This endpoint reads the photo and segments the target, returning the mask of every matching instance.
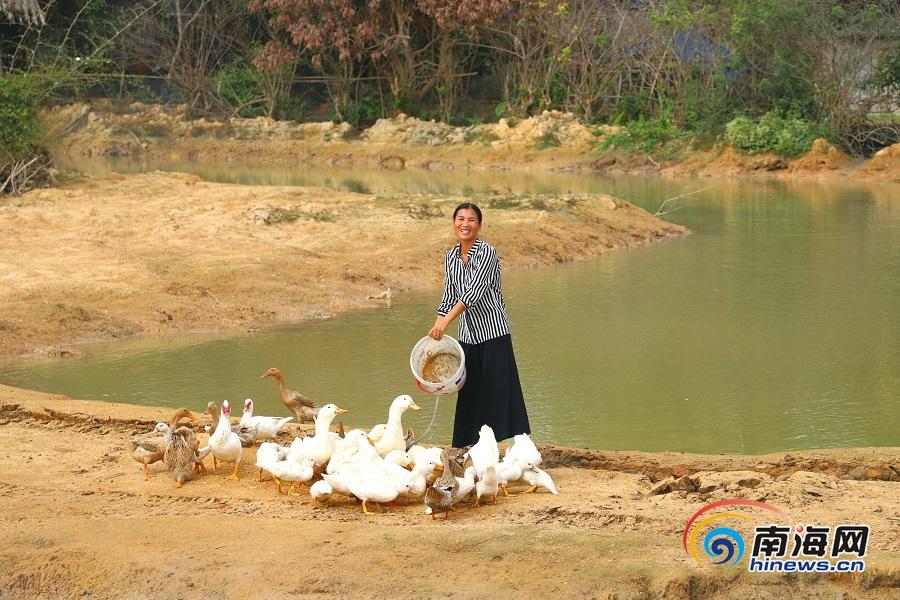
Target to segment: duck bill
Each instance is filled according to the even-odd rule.
[[[436,465],[434,470],[438,472],[443,472],[444,470],[444,469],[443,465]]]
[[[350,412],[346,409],[343,409],[339,408],[336,410],[336,414],[344,414],[348,412]]]
[[[417,404],[413,403],[412,403],[409,408],[416,411],[420,410],[420,408]]]

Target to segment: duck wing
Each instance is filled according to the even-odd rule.
[[[258,427],[255,425],[250,426],[237,424],[232,424],[231,428],[233,433],[237,435],[241,442],[241,446],[248,446],[253,444],[256,440],[258,431]]]
[[[145,437],[136,436],[129,438],[129,441],[132,451],[143,450],[141,451],[152,453],[164,453],[166,446],[165,438],[161,436]]]
[[[298,406],[303,406],[314,409],[318,408],[308,397],[296,391],[289,391],[285,402],[288,404]]]
[[[471,459],[467,455],[472,446],[467,446],[462,448],[450,448],[448,451],[449,464],[451,473],[456,477],[464,477],[466,467],[471,463]]]

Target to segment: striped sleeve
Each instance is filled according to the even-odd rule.
[[[455,303],[452,294],[452,287],[450,279],[450,267],[448,258],[449,254],[445,256],[445,278],[444,289],[441,301],[437,309],[437,313],[441,316],[445,316],[453,307]]]
[[[479,258],[478,264],[472,266],[474,267],[466,282],[464,291],[460,299],[468,308],[473,306],[478,303],[487,291],[495,277],[495,273],[499,270],[499,262],[495,250],[491,247],[485,244],[483,253]]]

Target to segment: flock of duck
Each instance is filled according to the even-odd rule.
[[[217,471],[221,462],[235,465],[226,479],[237,480],[244,446],[259,444],[256,455],[257,477],[262,481],[264,472],[269,474],[279,493],[299,495],[298,487],[307,487],[316,505],[326,504],[335,494],[359,499],[364,513],[370,514],[369,505],[392,504],[401,499],[424,500],[426,514],[435,515],[443,512],[445,517],[466,499],[473,496],[476,507],[484,500],[494,503],[499,492],[508,496],[507,485],[522,480],[530,486],[523,494],[543,487],[556,495],[557,490],[549,474],[540,468],[541,454],[528,435],[517,435],[502,457],[493,431],[487,424],[481,427],[477,443],[467,448],[445,450],[415,443],[411,430],[403,431],[402,416],[407,409],[420,410],[409,395],[399,395],[390,405],[387,422],[367,430],[355,429],[345,433],[341,424],[332,432],[333,419],[347,411],[333,404],[317,407],[304,396],[285,387],[283,375],[278,369],[270,369],[262,376],[276,378],[284,405],[302,422],[313,419],[316,428],[312,436],[298,437],[287,447],[274,441],[280,431],[293,417],[255,416],[253,399],[245,400],[240,421],[232,424],[230,405],[226,399],[219,410],[211,401],[206,410],[213,422],[206,445],[202,446],[192,427],[179,425],[181,419],[197,420],[197,416],[185,409],[176,410],[169,423],[158,423],[151,434],[128,439],[132,457],[143,465],[145,476],[150,477],[148,465],[161,460],[172,473],[179,488],[196,473],[205,473],[204,457],[212,455],[213,469]]]

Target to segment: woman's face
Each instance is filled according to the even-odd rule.
[[[472,209],[463,208],[458,211],[454,219],[454,229],[457,239],[461,242],[472,242],[477,238],[481,228],[477,213]]]

